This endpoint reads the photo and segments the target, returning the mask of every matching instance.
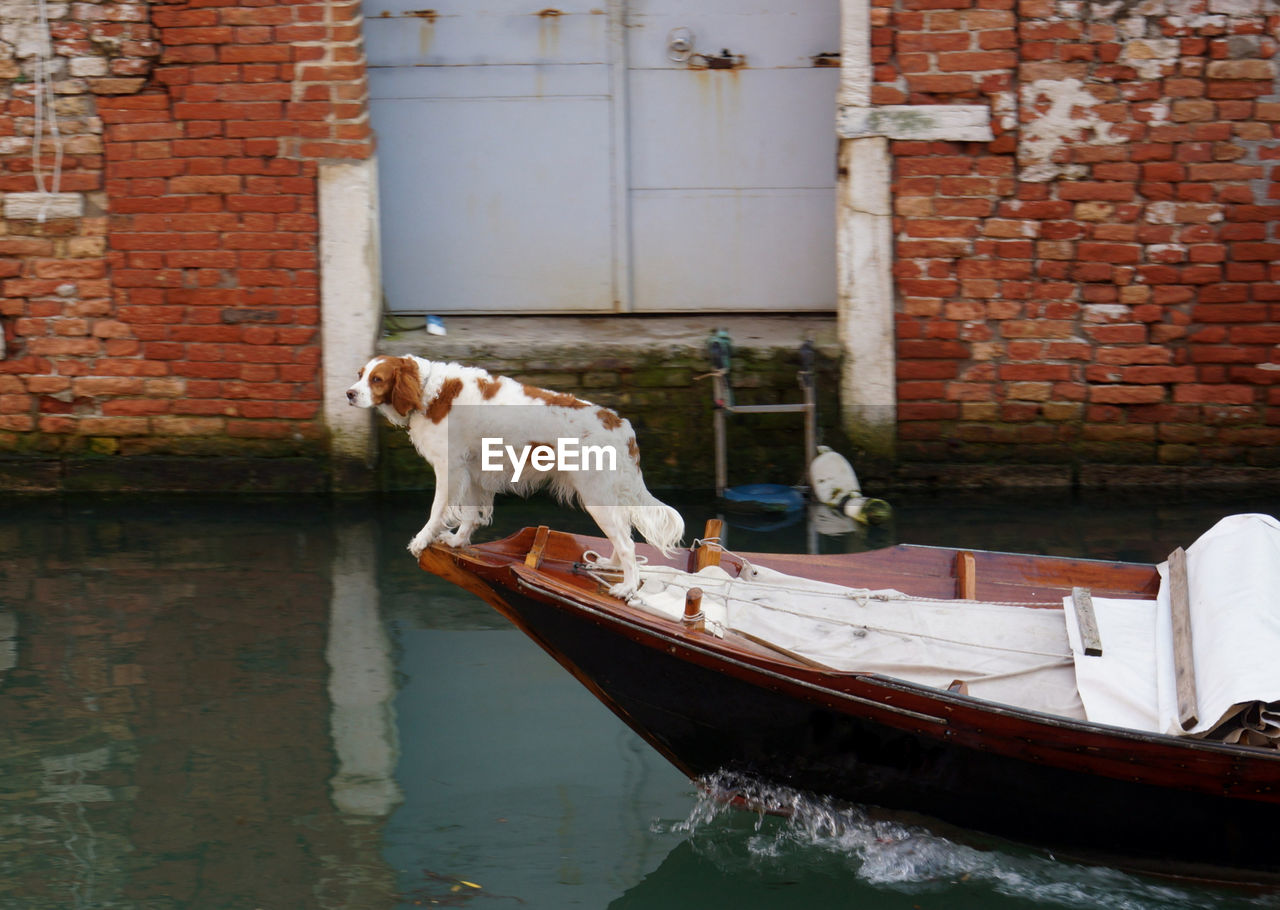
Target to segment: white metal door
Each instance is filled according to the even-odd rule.
[[[577,312],[614,309],[612,92],[607,18],[584,0],[537,12],[518,0],[442,0],[431,10],[411,9],[416,0],[373,0],[365,5],[373,125],[378,135],[383,285],[391,310],[426,312]]]
[[[831,120],[838,83],[839,4],[822,0],[771,3],[766,0],[630,0],[628,39],[630,82],[632,243],[635,305],[640,310],[671,311],[759,310],[770,311],[834,310],[836,297],[835,226],[835,138]]]
[[[365,7],[373,125],[378,134],[384,289],[391,310],[440,313],[810,311],[835,308],[834,202],[836,69],[828,65],[838,45],[838,0],[792,0],[782,12],[758,0],[611,0],[606,6],[568,2],[535,11],[512,0],[448,0],[431,9],[410,9],[415,0],[369,0]],[[689,54],[680,59],[681,36],[689,36]]]

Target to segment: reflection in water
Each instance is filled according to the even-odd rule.
[[[10,670],[16,665],[17,657],[17,615],[12,611],[0,609],[0,681],[2,681],[6,672]]]
[[[395,690],[393,662],[379,607],[374,526],[369,522],[351,523],[337,526],[337,552],[333,560],[331,624],[326,657],[331,670],[329,693],[332,703],[331,730],[339,768],[332,781],[334,803],[341,812],[357,817],[378,818],[387,816],[402,798],[394,777],[399,747],[393,705]]]
[[[351,659],[330,637],[331,592],[352,581],[340,562],[346,539],[315,507],[264,514],[257,508],[222,508],[196,503],[17,500],[0,515],[0,614],[16,617],[16,661],[0,682],[0,907],[130,907],[384,907],[394,888],[381,857],[377,825],[350,825],[330,796],[335,774],[333,733],[343,728],[342,710],[330,708],[359,674],[390,673],[362,653]],[[331,654],[346,672],[332,672],[325,655]],[[377,761],[355,766],[361,775],[378,767]],[[364,800],[362,816],[377,804]]]

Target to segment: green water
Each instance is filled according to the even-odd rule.
[[[405,494],[377,499],[0,499],[0,908],[139,908],[143,910],[444,907],[613,908],[1047,908],[1280,907],[1280,897],[1145,879],[1008,845],[974,847],[848,808],[805,803],[791,820],[761,817],[712,805],[542,652],[476,599],[420,571],[402,548],[421,524],[430,496]],[[802,523],[762,533],[730,524],[727,543],[736,549],[844,552],[904,542],[1156,560],[1233,511],[1280,512],[1278,501],[1206,495],[1135,500],[1028,493],[999,501],[933,497],[896,501],[893,522],[870,532],[819,536]],[[507,500],[487,537],[539,522],[590,533],[591,521],[548,504]],[[716,511],[709,500],[673,500],[694,528]]]

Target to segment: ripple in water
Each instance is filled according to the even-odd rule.
[[[655,826],[656,831],[685,835],[700,854],[728,872],[746,866],[770,871],[836,863],[870,885],[895,891],[926,892],[960,887],[986,893],[992,892],[1049,907],[1113,910],[1280,908],[1280,895],[1173,882],[1136,876],[1111,868],[1060,861],[1049,855],[1008,845],[988,850],[957,843],[917,825],[872,816],[862,808],[721,772],[699,780],[700,795],[684,820]],[[735,807],[748,805],[754,813]]]

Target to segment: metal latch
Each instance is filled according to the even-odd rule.
[[[691,30],[686,27],[679,27],[671,30],[668,36],[667,51],[668,58],[674,62],[683,63],[687,62],[693,54],[695,45],[695,37]]]
[[[703,66],[709,69],[736,69],[744,65],[746,56],[732,53],[727,49],[722,49],[720,55],[696,54],[690,61],[691,66]]]
[[[697,69],[735,69],[745,66],[746,59],[744,55],[732,53],[729,49],[723,49],[719,55],[696,52],[696,37],[688,27],[678,27],[669,32],[667,40],[667,57],[674,62],[685,63],[690,67]]]

